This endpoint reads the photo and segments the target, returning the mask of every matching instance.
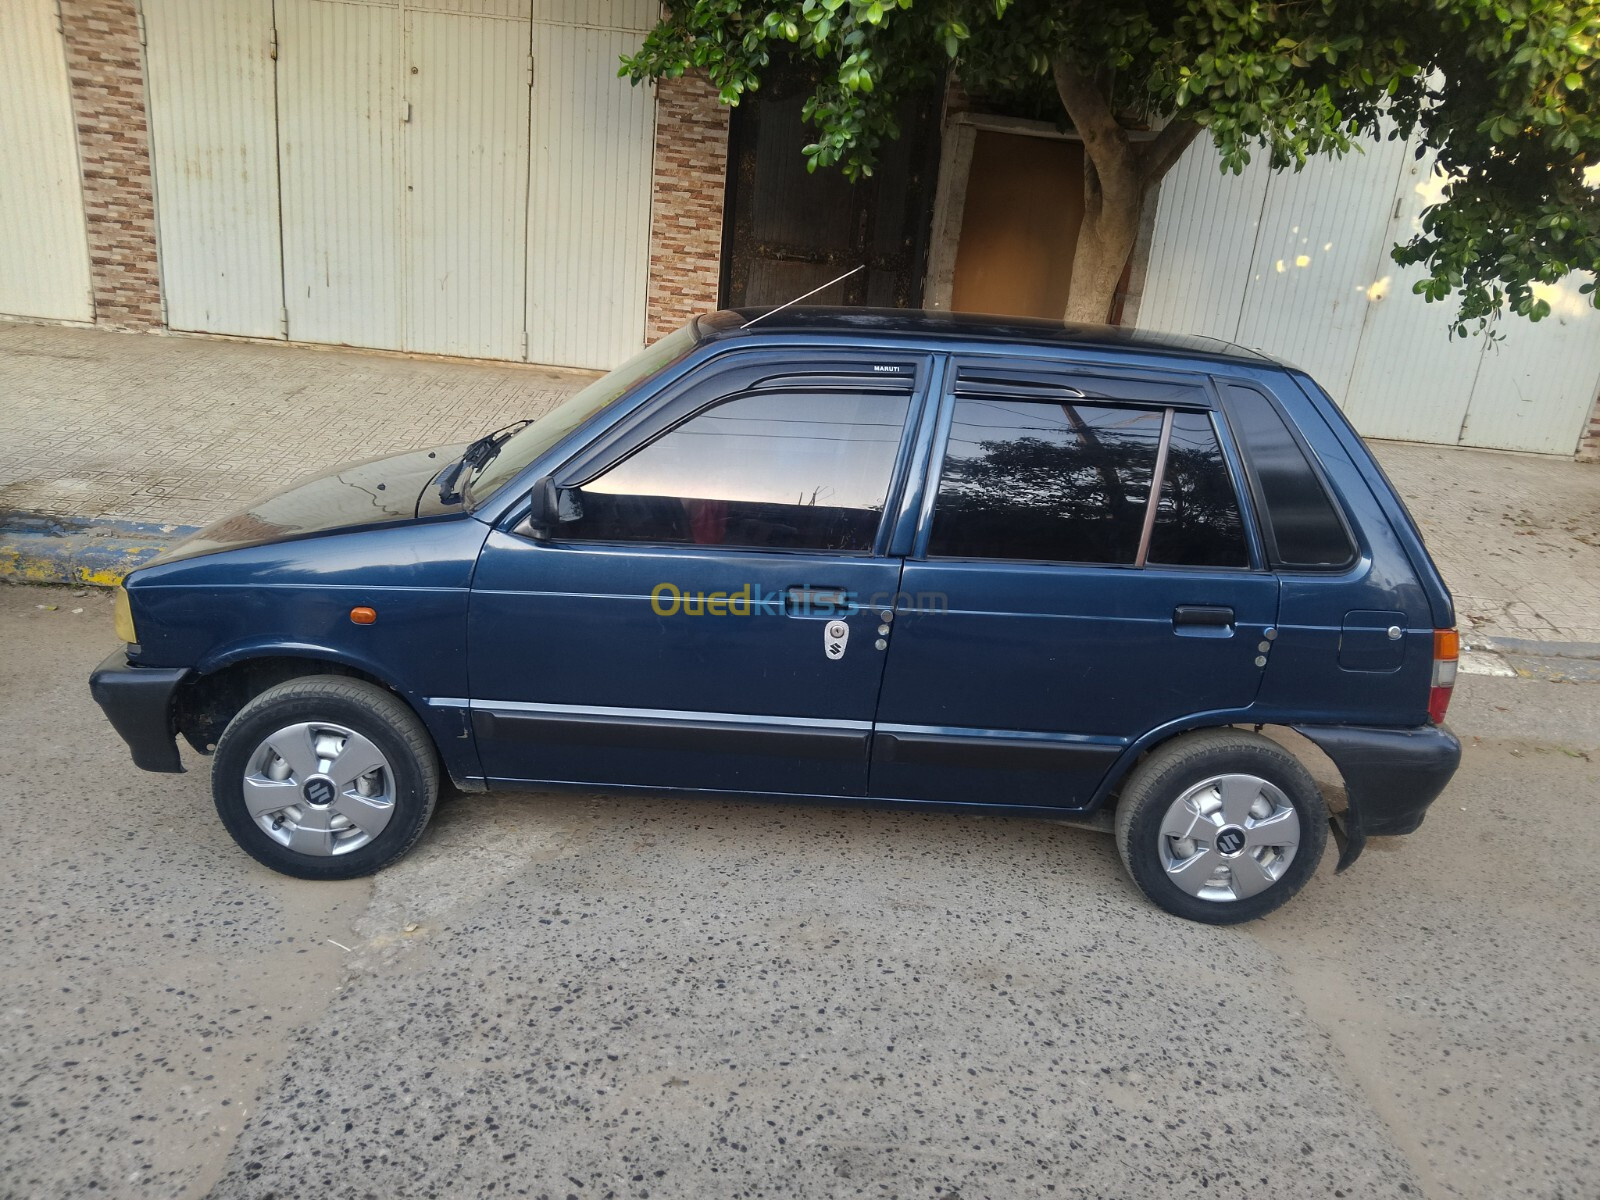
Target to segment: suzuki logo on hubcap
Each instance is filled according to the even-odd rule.
[[[314,776],[306,782],[303,788],[303,795],[308,803],[320,806],[328,804],[335,798],[336,788],[332,781],[326,777],[320,776]]]
[[[1216,836],[1216,849],[1225,856],[1235,856],[1244,848],[1246,840],[1244,831],[1241,827],[1234,825],[1224,827]]]

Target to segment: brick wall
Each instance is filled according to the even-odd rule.
[[[654,160],[647,327],[647,336],[651,341],[686,323],[691,316],[717,308],[720,285],[729,110],[720,104],[716,91],[703,78],[686,76],[657,82],[657,121]]]
[[[1600,395],[1597,396],[1584,433],[1580,440],[1577,457],[1580,461],[1593,462],[1600,462]]]
[[[130,329],[151,329],[162,323],[147,120],[138,23],[133,0],[60,0],[60,11],[79,142],[97,324]]]

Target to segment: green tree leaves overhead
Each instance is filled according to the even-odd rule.
[[[1432,301],[1459,295],[1461,328],[1509,310],[1537,320],[1549,312],[1533,285],[1555,282],[1574,270],[1600,272],[1600,3],[1553,0],[1182,0],[1104,5],[1055,0],[668,0],[668,14],[621,69],[635,80],[703,70],[730,106],[757,88],[775,52],[814,56],[820,80],[804,111],[817,136],[804,150],[811,168],[839,167],[852,177],[870,173],[884,139],[897,136],[893,113],[907,91],[938,84],[953,71],[971,92],[1028,94],[1055,86],[1087,142],[1090,198],[1122,172],[1144,189],[1176,162],[1176,153],[1153,153],[1117,134],[1092,143],[1086,127],[1107,116],[1122,131],[1168,125],[1202,132],[1214,144],[1221,169],[1237,172],[1258,153],[1279,168],[1299,168],[1312,154],[1345,154],[1360,136],[1405,137],[1416,131],[1447,177],[1442,200],[1424,211],[1421,232],[1395,250],[1395,259],[1429,271],[1415,289]]]

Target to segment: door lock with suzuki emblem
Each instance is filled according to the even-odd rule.
[[[849,638],[849,627],[844,621],[834,620],[826,623],[824,630],[824,648],[826,657],[830,660],[839,660],[844,656]]]

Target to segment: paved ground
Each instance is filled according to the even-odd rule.
[[[1463,631],[1479,636],[1600,644],[1600,464],[1582,464],[1550,456],[1456,449],[1392,442],[1371,443],[1422,528],[1430,550],[1453,591]]]
[[[1038,822],[610,797],[526,795],[449,802],[413,856],[371,881],[318,886],[271,875],[233,848],[211,812],[203,759],[178,778],[138,773],[87,697],[83,678],[112,641],[103,596],[0,586],[0,764],[7,871],[0,880],[0,1195],[734,1197],[1310,1196],[1587,1197],[1600,1177],[1594,935],[1600,904],[1587,870],[1600,856],[1600,693],[1588,685],[1467,677],[1452,713],[1467,743],[1465,768],[1415,837],[1376,843],[1344,878],[1325,867],[1289,909],[1245,929],[1212,930],[1159,915],[1125,881],[1109,838]]]
[[[468,438],[522,417],[539,415],[594,375],[575,371],[175,336],[158,337],[0,321],[0,509],[65,517],[112,518],[139,522],[202,525],[304,475],[336,463]]]
[[[524,416],[538,415],[591,377],[580,372],[194,338],[137,336],[0,321],[0,530],[6,511],[175,525],[201,525],[318,467],[393,450],[460,439]],[[1477,636],[1600,644],[1600,467],[1557,458],[1378,442],[1376,450],[1415,514],[1458,600],[1464,630]]]

